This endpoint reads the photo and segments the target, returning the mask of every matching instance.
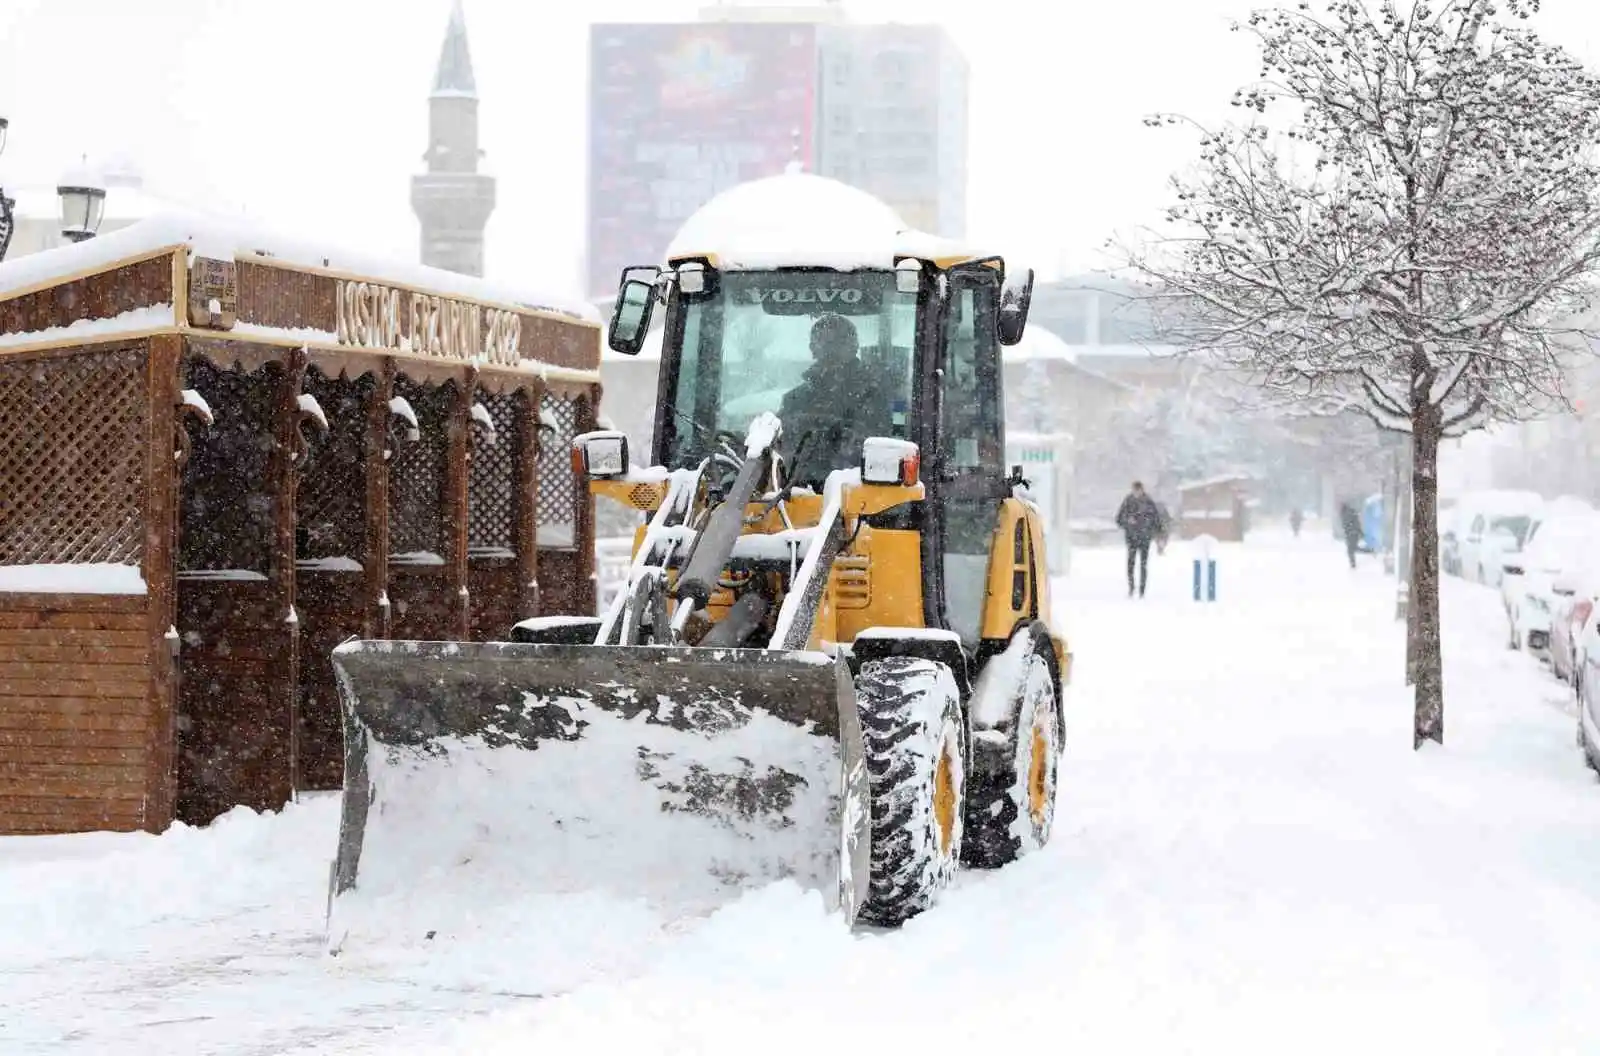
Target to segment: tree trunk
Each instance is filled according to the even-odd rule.
[[[1415,459],[1414,446],[1408,436],[1404,456],[1398,514],[1396,580],[1397,578],[1397,617],[1406,620],[1407,643],[1405,661],[1405,677],[1407,685],[1414,685],[1418,642],[1416,613],[1414,561],[1415,539],[1414,495]]]
[[[1443,742],[1443,686],[1440,630],[1438,533],[1437,528],[1437,467],[1442,411],[1436,405],[1422,404],[1413,411],[1413,472],[1412,569],[1414,621],[1408,621],[1409,637],[1414,638],[1415,662],[1411,667],[1414,689],[1414,750],[1426,741]]]

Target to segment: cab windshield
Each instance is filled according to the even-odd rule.
[[[784,423],[778,450],[785,458],[790,482],[819,488],[831,470],[858,466],[862,441],[872,435],[910,439],[917,294],[899,292],[890,271],[785,270],[719,272],[710,293],[684,303],[681,360],[666,365],[673,379],[663,436],[665,464],[677,468],[691,468],[718,449],[719,438],[729,439],[739,452],[751,419],[764,412],[777,413]]]

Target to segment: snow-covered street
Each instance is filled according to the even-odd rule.
[[[1192,603],[1184,544],[1153,560],[1150,597],[1126,598],[1119,550],[1079,550],[1057,596],[1077,656],[1056,831],[1050,848],[999,873],[965,873],[939,905],[895,934],[847,934],[814,898],[784,884],[754,892],[703,921],[660,924],[640,908],[592,904],[539,913],[540,926],[471,949],[405,946],[327,956],[319,934],[338,813],[331,797],[304,802],[273,818],[237,811],[207,832],[0,838],[0,1049],[8,1053],[559,1052],[627,1045],[640,1052],[998,1051],[1033,1041],[1067,1052],[1592,1052],[1600,951],[1600,787],[1575,748],[1571,699],[1533,658],[1506,650],[1494,592],[1450,579],[1445,585],[1446,748],[1413,753],[1392,584],[1367,557],[1354,574],[1320,524],[1297,540],[1268,531],[1221,554],[1217,604]],[[585,928],[604,918],[607,932],[585,939]]]

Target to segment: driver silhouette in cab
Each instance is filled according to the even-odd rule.
[[[798,385],[784,396],[779,413],[791,453],[807,431],[811,433],[801,457],[805,465],[825,475],[828,470],[846,468],[859,464],[861,445],[867,437],[893,435],[889,404],[873,372],[859,360],[859,338],[854,324],[846,317],[829,313],[818,318],[810,330],[809,343],[813,361]]]

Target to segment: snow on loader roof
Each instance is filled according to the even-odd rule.
[[[839,181],[797,170],[740,184],[714,197],[686,220],[664,254],[668,261],[709,254],[718,268],[750,270],[794,266],[830,267],[840,270],[893,268],[897,254],[937,260],[960,260],[978,255],[958,242],[911,229],[893,208],[870,194]]]

